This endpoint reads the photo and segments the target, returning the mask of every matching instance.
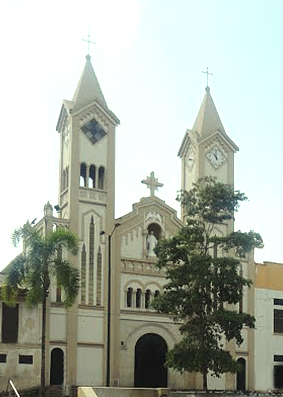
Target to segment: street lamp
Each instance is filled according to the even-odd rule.
[[[110,388],[110,347],[111,339],[110,341],[111,325],[111,239],[117,227],[118,227],[122,224],[118,222],[117,223],[116,222],[112,231],[108,236],[108,291],[107,312],[107,346],[106,367],[106,386]],[[101,230],[100,235],[104,235],[106,231],[102,231]]]

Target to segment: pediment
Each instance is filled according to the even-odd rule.
[[[148,238],[151,231],[154,231],[154,235],[157,239],[162,238],[170,238],[179,232],[179,231],[182,226],[181,220],[177,217],[177,212],[156,196],[149,196],[151,197],[142,198],[139,202],[134,204],[131,212],[123,216],[118,220],[121,225],[117,230],[121,240],[121,257],[142,260],[148,259],[152,260],[157,259],[153,257],[149,258],[149,254],[147,247]]]
[[[235,152],[239,150],[238,146],[232,141],[227,134],[219,130],[216,130],[213,134],[209,134],[200,136],[199,140],[199,144],[202,145],[209,145],[209,142],[217,140],[217,141],[225,143],[233,152]]]

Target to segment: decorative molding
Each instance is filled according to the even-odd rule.
[[[92,107],[82,114],[80,118],[79,119],[80,127],[84,125],[85,123],[89,121],[93,118],[95,118],[96,121],[99,122],[105,131],[106,132],[110,131],[109,130],[109,123],[108,121],[103,114],[98,110],[96,106],[92,106]]]
[[[163,277],[167,276],[165,270],[157,268],[156,263],[136,260],[121,259],[121,271],[125,273],[132,273],[150,275],[154,275]]]
[[[89,342],[79,342],[77,343],[78,347],[93,347],[104,348],[104,344],[103,343]]]
[[[164,222],[164,217],[161,215],[156,211],[148,211],[150,212],[145,212],[144,217],[145,215],[145,222],[149,220],[155,220],[159,221],[163,226]]]
[[[214,136],[212,140],[208,141],[205,145],[205,150],[206,154],[216,145],[220,146],[219,147],[224,153],[226,157],[227,160],[228,158],[228,154],[229,154],[227,146],[220,137],[221,136]]]
[[[79,197],[82,199],[92,202],[106,203],[106,192],[94,190],[95,189],[84,188],[80,187],[79,190]]]

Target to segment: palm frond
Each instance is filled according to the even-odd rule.
[[[26,268],[25,270],[27,259],[25,255],[26,254],[20,253],[8,266],[8,270],[7,275],[5,280],[5,284],[8,284],[12,289],[16,289],[22,286],[26,276]]]
[[[1,287],[1,298],[8,306],[13,307],[16,305],[17,299],[18,291],[12,288],[7,284],[3,284]]]
[[[20,241],[24,239],[24,240],[27,239],[34,234],[36,234],[36,233],[31,225],[29,221],[27,221],[24,225],[18,228],[14,229],[11,236],[11,241],[14,246],[17,247]]]
[[[80,286],[80,282],[79,270],[75,267],[67,260],[56,259],[54,262],[54,271],[55,269],[58,284],[61,286],[65,293],[65,298],[63,302],[66,307],[70,307],[74,302],[77,296]]]
[[[78,242],[77,237],[74,233],[67,229],[59,228],[57,230],[51,233],[47,236],[47,243],[50,248],[50,250],[57,250],[60,248],[64,248],[73,255],[76,255],[78,250]]]

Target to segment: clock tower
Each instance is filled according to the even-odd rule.
[[[191,130],[187,130],[183,139],[178,155],[182,160],[182,172],[181,189],[190,190],[195,182],[200,178],[208,176],[216,177],[218,181],[234,186],[234,154],[239,150],[237,146],[227,134],[219,116],[211,95],[208,85],[205,90],[205,95],[194,124]],[[253,330],[243,330],[243,337],[247,348],[239,348],[235,345],[234,341],[226,342],[226,348],[236,360],[240,358],[244,351],[245,360],[247,360],[248,374],[248,383],[250,388],[253,389],[253,379],[254,369],[253,358],[254,335]],[[253,252],[245,258],[241,260],[240,270],[245,277],[254,281],[255,277],[253,262]],[[242,303],[244,310],[253,315],[254,315],[254,289],[252,286],[249,291],[245,292]],[[213,233],[218,236],[224,236],[234,231],[234,221],[230,220],[225,224],[215,226]],[[235,389],[235,377],[228,373],[219,378],[218,388],[229,389]],[[185,209],[182,205],[181,214],[181,219],[184,223],[186,216]],[[222,255],[222,251],[218,250],[210,253],[212,255]],[[235,310],[241,310],[237,306]]]
[[[183,139],[178,155],[182,160],[181,189],[190,190],[194,182],[206,176],[214,176],[221,182],[234,185],[234,153],[239,150],[236,144],[227,135],[219,116],[211,95],[208,85],[205,90],[205,95],[194,124],[191,130],[187,130]],[[183,221],[185,215],[182,209],[181,217]]]

